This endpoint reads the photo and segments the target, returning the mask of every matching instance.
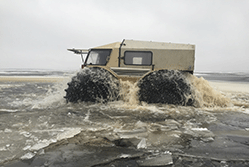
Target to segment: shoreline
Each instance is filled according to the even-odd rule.
[[[0,82],[58,82],[63,80],[67,78],[65,77],[61,77],[57,76],[59,77],[53,76],[55,77],[47,76],[0,76]]]
[[[208,81],[211,86],[215,89],[221,91],[230,92],[234,92],[249,93],[249,83],[238,82],[234,82],[220,81],[215,81],[211,80],[213,81]]]

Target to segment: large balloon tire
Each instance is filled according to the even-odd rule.
[[[155,71],[148,74],[142,78],[138,81],[138,87],[140,88],[138,92],[139,99],[140,101],[144,101],[148,103],[162,103],[166,104],[183,105],[189,105],[187,106],[193,105],[193,99],[191,95],[191,88],[189,83],[187,82],[186,77],[182,72],[175,70],[158,70],[160,71]]]
[[[110,72],[102,68],[96,67],[92,67],[90,68],[85,68],[78,72],[76,76],[73,77],[71,82],[68,83],[68,88],[64,90],[66,91],[66,95],[64,98],[68,101],[66,102],[71,102],[75,103],[80,101],[91,102],[105,102],[117,100],[119,95],[119,82],[117,78],[113,76]]]

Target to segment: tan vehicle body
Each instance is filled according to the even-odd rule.
[[[195,54],[195,45],[187,44],[181,44],[161,42],[144,41],[128,40],[124,40],[121,42],[117,42],[89,49],[87,57],[91,53],[92,50],[101,50],[110,49],[111,51],[110,55],[107,59],[107,63],[104,65],[99,65],[87,64],[87,58],[84,62],[83,66],[92,67],[100,67],[106,69],[119,79],[132,81],[134,82],[138,80],[146,74],[152,71],[155,71],[163,69],[172,70],[177,70],[192,73],[192,75],[194,70]],[[80,50],[75,49],[70,51],[84,53]],[[146,61],[144,65],[144,60]]]
[[[123,99],[124,95],[121,93],[123,81],[137,82],[134,86],[138,88],[135,94],[140,102],[169,104],[180,105],[194,105],[194,98],[191,93],[191,85],[187,81],[185,73],[193,73],[194,69],[195,55],[195,46],[188,44],[180,44],[160,42],[125,40],[123,41],[92,48],[87,50],[77,49],[67,49],[77,54],[81,54],[83,63],[82,68],[85,68],[77,73],[68,84],[65,97],[68,102],[88,101],[93,102],[105,102]]]

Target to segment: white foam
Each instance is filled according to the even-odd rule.
[[[57,140],[56,139],[52,139],[48,140],[44,139],[45,140],[39,141],[40,142],[36,144],[29,148],[29,150],[34,151],[39,150],[43,148],[48,146],[49,144],[57,142]]]
[[[128,158],[132,156],[129,154],[122,154],[121,153],[120,158]]]
[[[23,160],[34,158],[33,157],[37,154],[35,154],[31,152],[27,153],[21,157],[19,158]]]
[[[6,133],[11,133],[12,131],[12,130],[7,128],[3,131]]]
[[[5,146],[1,147],[0,146],[0,151],[6,151],[7,150]]]
[[[64,132],[57,135],[57,140],[61,140],[66,138],[70,138],[74,136],[75,136],[75,135],[80,133],[82,129],[80,128],[63,128]]]
[[[193,75],[198,76],[204,76],[209,74],[200,73],[196,73]]]
[[[30,132],[25,131],[21,131],[20,134],[25,136],[26,138],[27,136],[26,145],[26,146],[21,149],[24,151],[31,151],[23,155],[20,159],[30,159],[34,157],[38,151],[48,146],[52,143],[54,143],[63,139],[71,138],[72,137],[81,132],[81,128],[77,128],[77,127],[75,128],[68,128],[52,129],[38,130],[34,130]],[[49,132],[54,132],[54,134],[58,134],[49,139],[40,139],[33,134],[36,133],[46,133]],[[5,150],[8,147],[6,146],[0,150],[1,151]],[[39,134],[38,136],[40,136]]]
[[[11,109],[0,109],[0,112],[17,112],[19,110],[13,109],[14,110]]]
[[[137,146],[137,149],[142,149],[140,148],[146,149],[147,148],[146,139],[144,138],[142,139],[141,140]]]
[[[191,130],[196,131],[210,131],[206,128],[191,128]]]
[[[23,150],[28,150],[32,147],[29,145],[28,145],[24,147]]]
[[[238,110],[241,112],[247,114],[249,114],[249,109],[246,109],[242,110]]]

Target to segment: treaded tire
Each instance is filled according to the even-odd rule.
[[[191,96],[191,92],[190,85],[187,83],[186,78],[182,73],[176,70],[158,70],[160,71],[155,71],[151,73],[150,73],[138,81],[138,87],[140,88],[138,92],[139,99],[140,101],[144,101],[148,103],[162,103],[178,105],[193,105],[193,99]]]
[[[118,79],[113,76],[110,72],[102,68],[98,67],[93,67],[89,68],[85,68],[78,72],[76,76],[73,77],[71,82],[68,83],[68,88],[64,90],[66,91],[66,95],[64,98],[68,101],[66,102],[71,102],[75,103],[80,101],[93,102],[104,102],[116,100],[118,99],[119,91],[119,83]]]

